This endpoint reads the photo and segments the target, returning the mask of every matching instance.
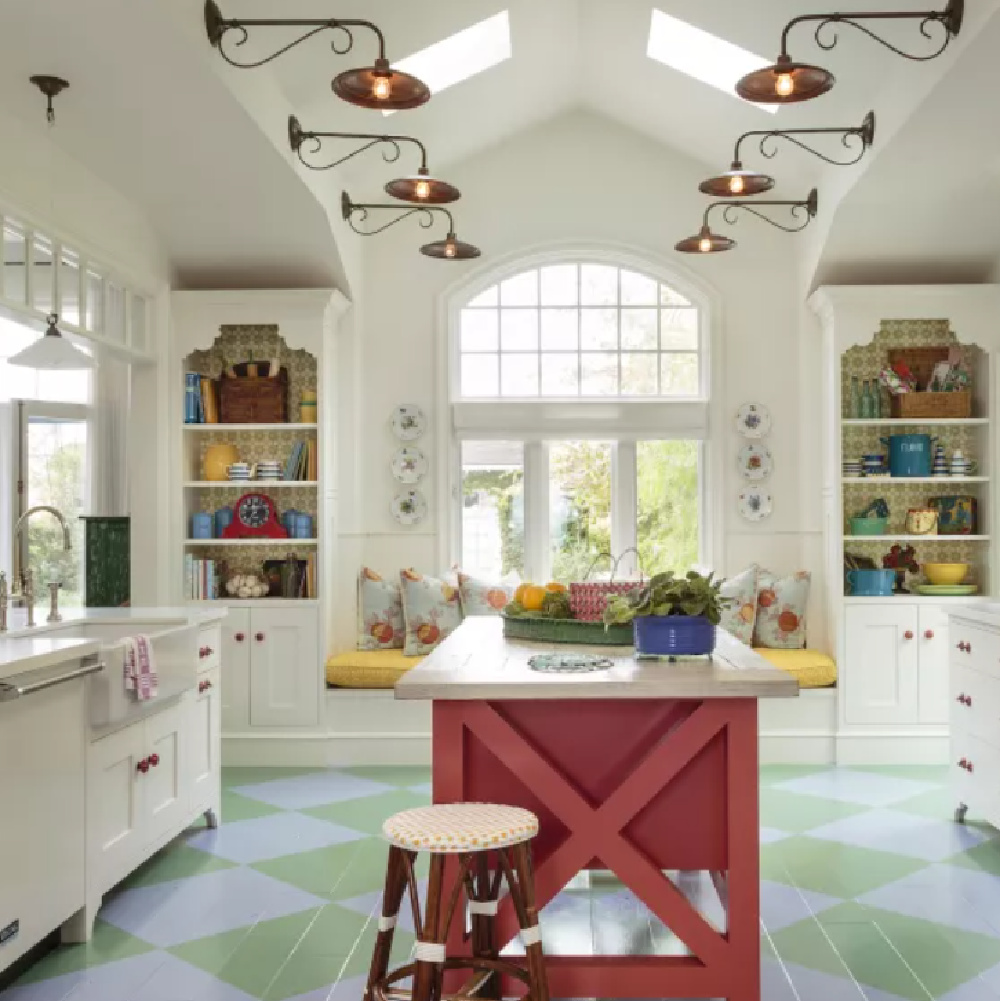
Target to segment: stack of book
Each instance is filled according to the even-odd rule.
[[[214,424],[219,423],[219,412],[217,390],[214,382],[211,378],[194,373],[189,372],[185,374],[185,423],[205,423]]]
[[[190,554],[185,554],[185,596],[191,600],[217,600],[220,596],[220,592],[223,574],[222,568],[215,560],[197,558]]]
[[[295,443],[292,448],[285,467],[283,479],[287,481],[293,480],[304,481],[316,481],[318,477],[316,450],[316,441],[311,439]]]

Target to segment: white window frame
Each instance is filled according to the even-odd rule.
[[[699,564],[706,566],[724,566],[722,443],[715,434],[723,426],[721,372],[721,301],[714,289],[694,274],[673,265],[669,268],[627,247],[573,244],[551,245],[484,265],[443,292],[438,303],[438,384],[446,391],[439,396],[437,431],[443,454],[438,470],[439,524],[439,562],[442,569],[454,565],[461,552],[461,440],[496,440],[525,441],[525,490],[534,489],[540,496],[525,499],[525,574],[545,579],[550,555],[539,537],[547,537],[547,461],[541,442],[564,440],[614,441],[612,468],[618,488],[612,490],[612,548],[619,553],[634,543],[635,515],[615,518],[616,509],[635,508],[636,441],[692,438],[700,441]],[[464,304],[491,286],[534,267],[585,261],[635,270],[674,288],[699,309],[700,392],[696,398],[516,399],[463,400],[460,394],[460,314]],[[635,572],[623,564],[623,572]]]

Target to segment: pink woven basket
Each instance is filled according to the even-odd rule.
[[[599,621],[602,617],[609,597],[626,593],[645,582],[640,564],[640,578],[636,581],[615,581],[614,577],[621,559],[632,551],[639,558],[638,551],[633,548],[625,551],[616,559],[609,553],[601,553],[587,571],[588,579],[598,562],[605,558],[612,560],[611,581],[596,581],[570,582],[569,587],[569,600],[571,612],[575,619],[587,622]]]

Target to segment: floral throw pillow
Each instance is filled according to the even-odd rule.
[[[806,612],[812,575],[807,571],[800,571],[788,577],[781,578],[761,568],[758,575],[757,613],[754,640],[754,646],[776,649],[800,649],[806,645]]]
[[[733,600],[722,612],[721,627],[747,646],[753,643],[754,627],[757,614],[757,597],[758,567],[755,565],[742,572],[726,580],[719,591],[723,597]]]
[[[490,582],[458,571],[457,577],[463,616],[478,615],[498,615],[513,598],[514,588],[501,583]]]
[[[358,650],[402,649],[404,643],[404,622],[402,600],[399,586],[382,578],[378,573],[364,566],[359,573],[358,588]]]
[[[411,656],[427,654],[456,629],[462,620],[459,590],[456,586],[436,578],[426,577],[412,570],[402,570],[400,576],[400,587],[402,595],[405,623],[404,655]]]

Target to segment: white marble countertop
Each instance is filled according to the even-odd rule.
[[[0,679],[23,673],[52,667],[70,660],[77,660],[98,652],[101,643],[95,639],[65,637],[21,636],[12,638],[0,639]]]
[[[977,605],[961,605],[948,609],[950,617],[957,618],[967,621],[1000,629],[1000,604],[994,603],[986,603]]]
[[[631,648],[578,646],[505,639],[500,616],[470,617],[435,650],[395,685],[396,699],[445,700],[567,699],[748,698],[798,696],[798,682],[722,630],[718,631],[717,648],[711,659],[697,657],[670,662],[636,659]],[[527,665],[531,655],[547,652],[584,652],[610,658],[614,664],[609,670],[574,674],[537,673]]]

